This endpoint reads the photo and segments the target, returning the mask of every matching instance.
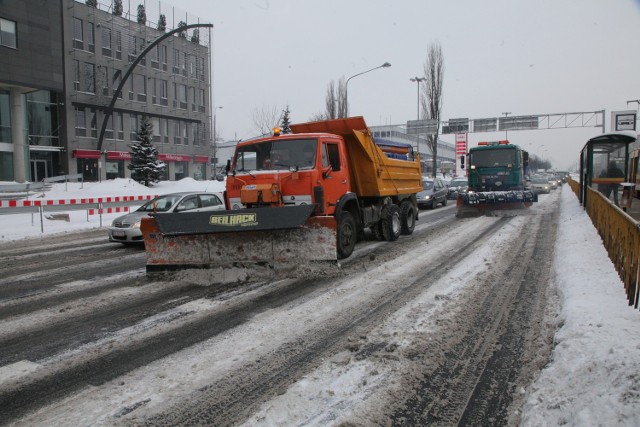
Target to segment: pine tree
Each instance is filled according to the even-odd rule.
[[[137,8],[137,21],[139,24],[146,25],[147,18],[146,17],[146,12],[145,7],[143,4],[139,4]]]
[[[91,7],[95,7],[94,8],[98,6],[97,1],[98,0],[86,0],[85,4]]]
[[[123,7],[122,0],[114,0],[113,5],[113,15],[118,16],[122,16],[123,11]]]
[[[182,29],[187,26],[187,23],[183,21],[180,21],[178,24],[178,28],[183,30],[178,32],[178,37],[185,38],[186,38],[186,30]]]
[[[282,117],[280,125],[282,135],[283,134],[288,134],[292,132],[290,126],[291,122],[289,117],[290,113],[289,106],[287,106]]]
[[[158,151],[153,145],[152,141],[153,129],[153,125],[146,115],[142,117],[140,127],[137,133],[136,138],[137,142],[129,145],[132,155],[131,163],[128,165],[128,169],[132,171],[131,178],[140,183],[148,187],[153,183],[159,182],[163,175],[165,164],[161,161],[157,160]]]
[[[160,14],[159,17],[157,28],[160,31],[166,31],[166,27],[167,23],[166,21],[166,17],[164,14]]]

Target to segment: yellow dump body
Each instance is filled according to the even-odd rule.
[[[339,135],[345,140],[353,189],[359,197],[379,197],[412,194],[422,191],[422,181],[419,156],[417,152],[414,160],[404,160],[389,158],[380,147],[376,144],[362,116],[349,118],[313,122],[291,125],[292,133],[327,133]]]

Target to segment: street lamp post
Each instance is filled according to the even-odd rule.
[[[348,103],[348,85],[349,81],[353,78],[380,68],[386,68],[391,66],[390,62],[385,62],[385,63],[379,66],[373,68],[356,74],[351,76],[346,80],[345,87],[345,101],[346,109],[345,107],[346,116],[348,116],[348,108],[349,110]]]
[[[217,149],[217,144],[216,123],[217,109],[223,109],[222,105],[214,108],[213,113],[213,162],[212,179],[216,179],[217,173],[216,174],[218,160],[217,157],[218,156]]]
[[[420,82],[426,81],[426,77],[416,77],[414,78],[410,78],[410,81],[418,83],[417,84],[417,120],[420,120],[420,114],[419,116],[420,108]]]

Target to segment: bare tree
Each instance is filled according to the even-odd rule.
[[[313,115],[315,120],[325,120],[339,118],[343,118],[347,116],[348,108],[346,94],[346,82],[343,76],[341,77],[336,88],[336,83],[332,79],[328,85],[325,100],[325,112]]]
[[[433,173],[435,175],[437,171],[437,146],[438,136],[440,129],[440,123],[442,103],[442,92],[444,72],[444,58],[440,44],[437,40],[429,46],[427,57],[427,61],[424,67],[424,73],[426,80],[422,82],[423,89],[421,98],[421,102],[423,113],[425,119],[435,120],[437,122],[435,135],[427,135],[428,146],[431,150],[433,157],[432,161]]]
[[[279,121],[279,115],[280,109],[275,106],[269,107],[265,105],[261,109],[255,108],[252,114],[252,118],[255,128],[261,135],[265,135],[270,133],[274,127],[278,125]]]

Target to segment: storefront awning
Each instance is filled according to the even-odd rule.
[[[114,151],[108,151],[106,156],[107,160],[131,160],[132,158],[132,153],[128,152]]]
[[[74,158],[84,158],[97,159],[101,158],[101,152],[98,150],[85,150],[77,149],[72,151],[72,154]]]
[[[158,154],[158,160],[159,160],[167,162],[185,162],[192,161],[193,157],[189,155],[169,154]]]
[[[199,163],[207,163],[209,162],[209,158],[208,156],[196,155],[194,159],[194,162]]]

